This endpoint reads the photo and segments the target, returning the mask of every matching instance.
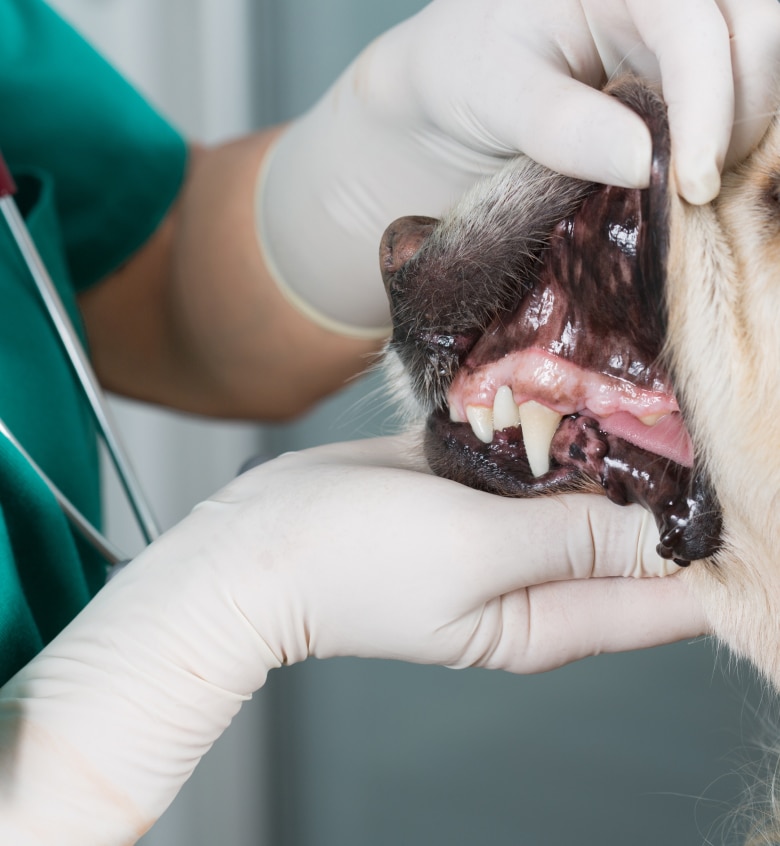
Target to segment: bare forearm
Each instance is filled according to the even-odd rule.
[[[270,275],[255,234],[254,199],[257,174],[265,153],[279,130],[271,130],[209,150],[195,150],[181,197],[154,236],[126,265],[82,297],[81,302],[97,372],[107,387],[118,393],[192,412],[231,417],[279,419],[299,413],[366,367],[379,342],[343,337],[314,324],[286,301]],[[301,249],[306,249],[305,232],[301,233]]]

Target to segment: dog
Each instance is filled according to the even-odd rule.
[[[724,174],[720,196],[705,206],[689,206],[676,192],[666,109],[658,92],[634,76],[622,76],[605,89],[643,117],[654,141],[651,180],[647,190],[631,190],[573,180],[521,157],[478,186],[443,218],[405,217],[389,225],[381,241],[380,263],[394,323],[385,363],[412,419],[424,428],[424,451],[433,472],[477,488],[508,496],[556,495],[570,491],[600,491],[618,504],[638,501],[654,514],[659,532],[658,554],[675,560],[705,608],[713,633],[737,655],[749,659],[773,688],[780,689],[780,448],[780,336],[775,325],[780,306],[780,120],[776,119],[750,158]],[[754,842],[780,842],[780,816],[763,822]]]

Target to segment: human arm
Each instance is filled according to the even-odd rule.
[[[677,184],[688,201],[706,202],[718,192],[720,167],[743,156],[760,138],[776,105],[775,83],[780,55],[780,6],[772,0],[565,0],[540,4],[531,0],[437,0],[368,46],[312,110],[291,124],[209,150],[194,149],[184,190],[161,228],[133,259],[81,298],[97,372],[112,390],[190,411],[226,416],[278,419],[297,414],[365,368],[380,345],[389,317],[375,256],[383,229],[396,217],[411,213],[438,216],[474,182],[519,151],[575,177],[628,186],[645,186],[649,176],[650,142],[646,127],[636,115],[597,90],[614,72],[629,67],[662,83],[669,109]]]
[[[703,633],[705,622],[682,577],[634,579],[626,575],[650,575],[669,565],[653,555],[656,534],[645,512],[632,506],[621,510],[600,497],[581,496],[511,502],[433,476],[418,467],[410,440],[398,438],[336,445],[285,456],[236,479],[150,547],[105,587],[75,621],[0,691],[0,840],[31,846],[56,842],[62,846],[134,842],[162,813],[199,760],[271,669],[308,658],[353,655],[449,665],[493,667],[516,672],[540,672],[591,654],[650,646]]]
[[[777,105],[777,76],[780,65],[780,6],[773,0],[558,0],[542,3],[531,0],[435,0],[416,15],[378,39],[366,49],[311,111],[294,123],[272,152],[263,190],[261,237],[280,281],[324,318],[359,327],[379,327],[388,318],[383,293],[372,285],[377,237],[396,217],[412,214],[438,217],[476,180],[495,171],[509,157],[522,152],[553,169],[581,179],[632,187],[647,186],[650,167],[650,136],[640,117],[598,90],[618,71],[633,69],[651,80],[661,81],[669,108],[676,185],[689,202],[706,203],[718,193],[720,167],[744,156],[763,134]],[[324,203],[332,214],[325,226],[309,226]],[[318,275],[312,259],[331,270],[332,278]],[[300,242],[300,233],[310,230],[311,236]]]
[[[356,339],[333,333],[313,323],[284,298],[269,275],[254,231],[254,198],[257,175],[266,151],[281,128],[274,128],[210,149],[192,146],[186,179],[179,198],[150,240],[118,270],[80,296],[80,307],[84,318],[95,369],[104,385],[117,393],[187,411],[224,417],[278,420],[298,414],[366,368],[381,345],[381,339]]]

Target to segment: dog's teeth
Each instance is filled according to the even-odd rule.
[[[530,400],[519,406],[519,416],[526,452],[531,470],[535,477],[543,475],[549,471],[550,465],[549,452],[552,439],[562,419],[562,415],[539,403]]]
[[[480,441],[487,444],[491,443],[493,439],[493,410],[485,406],[467,405],[466,410],[467,419],[470,424],[475,435]]]
[[[462,423],[467,422],[463,418],[456,406],[454,404],[449,406],[449,413],[450,421],[456,423]]]
[[[500,387],[496,393],[493,406],[493,426],[494,430],[499,431],[511,427],[517,426],[520,420],[518,407],[514,400],[512,390],[509,386],[505,385]]]
[[[666,411],[661,413],[650,414],[637,418],[645,425],[651,427],[656,425],[661,418],[667,415]]]

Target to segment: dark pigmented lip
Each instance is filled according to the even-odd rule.
[[[653,513],[659,530],[658,554],[683,566],[712,554],[719,544],[722,527],[717,502],[705,478],[694,470],[645,450],[602,430],[593,418],[575,414],[564,418],[552,440],[550,451],[550,471],[538,477],[533,476],[526,456],[521,427],[513,427],[495,432],[492,443],[486,444],[475,436],[469,424],[452,422],[443,410],[429,415],[426,429],[425,452],[433,471],[476,488],[505,496],[520,497],[560,494],[575,491],[600,491],[619,506],[637,502]]]
[[[427,420],[425,446],[426,457],[433,471],[475,488],[506,496],[533,496],[582,490],[583,476],[575,466],[561,466],[556,462],[544,476],[534,477],[528,463],[520,427],[515,427],[495,432],[492,443],[486,444],[477,438],[469,424],[452,422],[445,410],[439,410],[432,413]]]

